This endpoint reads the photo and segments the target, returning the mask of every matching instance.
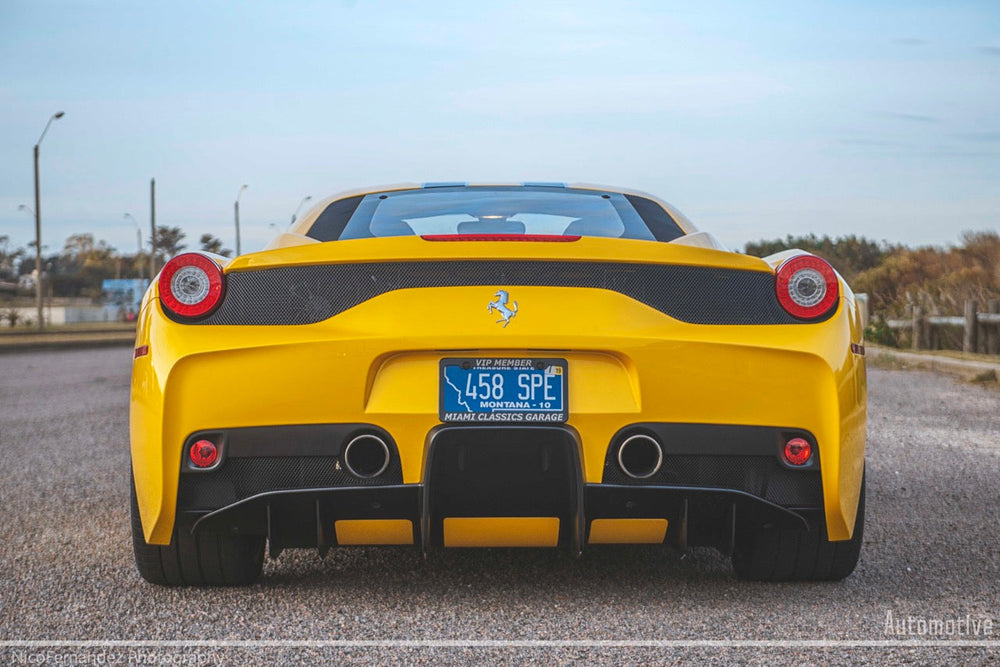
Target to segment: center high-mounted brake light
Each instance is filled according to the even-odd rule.
[[[776,294],[781,305],[789,314],[801,319],[813,319],[825,315],[837,302],[839,295],[839,283],[833,268],[825,261],[813,255],[800,255],[787,260],[778,267],[776,278]]]
[[[213,259],[198,253],[184,253],[173,258],[164,265],[158,281],[158,292],[163,306],[176,315],[192,318],[203,317],[213,312],[222,300],[224,281],[221,267]]]
[[[580,239],[580,235],[519,234],[435,234],[431,235],[421,235],[422,239],[428,241],[451,241],[496,242],[572,242]]]

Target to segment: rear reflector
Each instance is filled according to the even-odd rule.
[[[149,345],[141,345],[143,346],[136,347],[134,351],[134,358],[139,358],[148,355],[149,351]]]
[[[783,451],[783,455],[785,459],[790,465],[797,466],[802,466],[806,464],[810,461],[812,454],[811,446],[809,442],[802,438],[793,438],[785,444]]]
[[[579,235],[516,234],[437,234],[433,235],[421,235],[422,239],[428,241],[461,241],[484,242],[572,242],[581,239]]]
[[[194,467],[203,468],[208,468],[215,464],[218,458],[218,450],[215,444],[208,440],[199,440],[191,446],[189,453],[190,459]]]

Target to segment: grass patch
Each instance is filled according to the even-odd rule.
[[[995,370],[990,369],[981,372],[971,378],[971,382],[979,384],[998,384],[998,378]]]
[[[13,327],[0,327],[0,337],[7,336],[17,336],[36,335],[43,336],[57,334],[90,333],[136,331],[136,322],[87,322],[62,325],[47,325],[44,330],[39,331],[34,327],[27,327],[20,325]]]
[[[888,353],[881,353],[877,355],[870,355],[866,362],[867,366],[880,369],[893,370],[907,370],[912,367],[898,356]]]

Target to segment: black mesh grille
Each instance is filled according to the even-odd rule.
[[[337,467],[338,458],[333,456],[303,456],[299,457],[236,457],[227,459],[218,470],[211,472],[181,474],[178,492],[178,507],[185,510],[202,509],[217,509],[258,494],[272,491],[351,486],[372,486],[402,483],[402,475],[398,460],[394,457],[389,469],[377,479],[360,479]]]
[[[608,457],[604,472],[604,483],[634,485],[674,485],[731,489],[743,491],[783,506],[793,507],[822,507],[821,477],[819,471],[792,470],[782,466],[774,456],[666,455],[659,471],[648,478],[639,480],[628,477],[619,469],[615,457]]]
[[[473,260],[343,264],[277,268],[234,272],[227,275],[226,294],[218,310],[197,324],[236,325],[284,325],[317,323],[375,297],[394,290],[425,287],[470,286],[536,286],[600,288],[619,292],[681,321],[697,324],[788,324],[801,323],[783,310],[776,298],[773,273],[692,266],[630,264],[599,262],[505,261],[475,261]]]

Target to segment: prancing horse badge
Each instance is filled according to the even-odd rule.
[[[508,292],[504,290],[498,290],[495,294],[496,300],[489,302],[488,307],[488,312],[491,313],[495,310],[501,315],[501,319],[497,320],[497,323],[503,323],[504,329],[509,324],[511,319],[518,313],[518,303],[515,301],[508,306],[509,298]]]

